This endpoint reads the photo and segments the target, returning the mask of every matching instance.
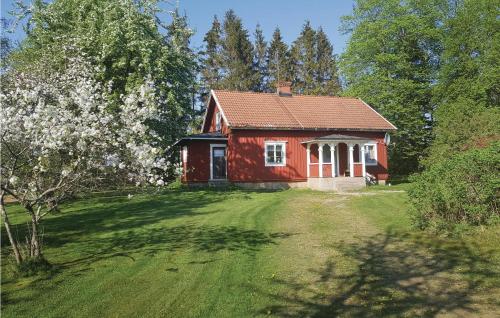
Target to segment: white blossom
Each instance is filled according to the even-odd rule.
[[[97,178],[96,173],[104,173],[108,176],[119,173],[126,173],[128,180],[138,185],[147,183],[160,186],[164,185],[163,177],[170,163],[162,157],[163,151],[155,146],[157,135],[145,122],[161,117],[154,91],[154,85],[148,80],[137,91],[125,96],[117,112],[111,112],[108,91],[112,86],[103,87],[93,77],[93,67],[82,57],[70,58],[66,72],[59,73],[33,72],[29,74],[20,73],[12,74],[9,89],[2,89],[0,96],[0,126],[2,130],[2,180],[8,180],[8,186],[17,193],[27,198],[36,198],[48,188],[58,185],[61,177],[68,181],[60,186],[65,191],[74,191],[75,187],[94,180],[93,184],[105,178]],[[16,160],[3,150],[4,145],[12,148],[14,153],[23,153]],[[31,168],[17,172],[21,164]]]

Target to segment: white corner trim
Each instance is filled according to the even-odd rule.
[[[279,167],[286,166],[286,159],[287,155],[286,148],[286,142],[282,141],[270,141],[270,140],[264,142],[264,154],[265,166],[268,167]],[[279,164],[273,163],[268,163],[267,150],[267,146],[270,145],[276,145],[278,144],[282,145],[284,157],[283,155],[283,162]]]
[[[209,153],[210,159],[210,181],[225,180],[227,180],[227,165],[228,167],[227,160],[227,145],[225,144],[210,144],[210,155]],[[224,179],[214,179],[213,176],[213,148],[215,148],[216,147],[226,148],[226,178]]]
[[[397,129],[395,130],[399,129],[390,122],[383,116],[368,104],[360,98],[358,98],[361,102],[374,112],[384,120],[388,123],[395,129]]]
[[[230,124],[223,110],[215,93],[214,90],[211,90],[211,94],[210,94],[214,99],[216,103],[217,107],[219,111],[222,115],[223,118],[226,123],[227,127],[230,127]]]
[[[370,143],[367,143],[363,145],[363,147],[365,150],[364,152],[367,153],[366,151],[366,146],[372,146],[374,147],[375,163],[370,163],[365,161],[365,165],[368,166],[377,166],[378,164],[378,144],[374,142]]]
[[[187,164],[188,160],[188,146],[183,146],[182,149],[182,163]]]

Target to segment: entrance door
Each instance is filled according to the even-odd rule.
[[[225,179],[227,178],[226,173],[226,147],[221,147],[215,146],[213,147],[212,148],[212,179],[216,180]]]

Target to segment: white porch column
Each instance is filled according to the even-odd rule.
[[[339,162],[339,149],[338,144],[339,146],[338,142],[336,145],[337,147],[336,156],[335,160],[336,158],[336,175],[339,176],[340,176],[340,172],[339,167],[340,167]]]
[[[348,146],[349,160],[350,176],[351,178],[354,177],[354,159],[353,155],[354,151],[354,146],[353,144],[349,144]]]
[[[363,145],[360,145],[361,154],[362,168],[362,173],[363,177],[366,177],[366,172],[365,157],[365,153],[366,149],[365,148],[365,144],[361,144]]]
[[[308,142],[307,147],[306,153],[307,159],[306,157],[307,169],[307,178],[311,177],[310,176],[310,145]]]
[[[331,176],[334,177],[335,177],[335,144],[329,144],[330,149],[331,165]]]
[[[323,144],[318,144],[318,148],[319,164],[319,177],[322,178],[323,176]]]

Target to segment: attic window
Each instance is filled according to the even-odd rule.
[[[218,112],[216,114],[216,131],[219,132],[221,131],[221,114],[222,113]]]

